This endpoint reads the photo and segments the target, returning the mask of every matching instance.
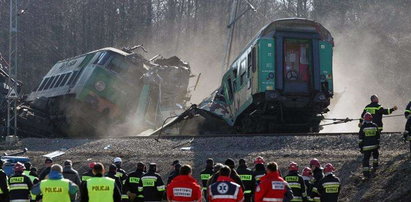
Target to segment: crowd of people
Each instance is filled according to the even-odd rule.
[[[183,165],[177,160],[172,163],[173,168],[169,175],[167,180],[163,180],[161,175],[157,173],[157,166],[154,162],[147,165],[141,162],[137,163],[135,171],[128,173],[122,168],[122,159],[117,157],[113,160],[113,164],[109,165],[107,171],[102,163],[94,162],[90,163],[88,172],[80,174],[73,168],[71,160],[66,160],[62,165],[56,164],[49,157],[45,161],[44,167],[37,175],[37,169],[29,163],[15,163],[14,168],[14,174],[8,178],[3,171],[0,171],[0,201],[23,202],[29,201],[60,202],[80,201],[89,202],[125,202],[162,201],[167,200],[171,202],[184,201],[206,201],[215,202],[238,201],[255,202],[272,201],[337,201],[340,190],[340,181],[333,173],[335,169],[332,164],[328,163],[322,168],[320,162],[316,159],[311,160],[308,167],[302,168],[301,173],[297,163],[291,162],[288,166],[289,173],[282,175],[276,162],[266,163],[263,158],[259,156],[254,160],[254,169],[248,168],[247,163],[244,159],[240,159],[237,167],[231,157],[223,163],[216,163],[210,158],[206,160],[205,167],[198,177],[200,184],[192,175],[192,168],[189,164]]]

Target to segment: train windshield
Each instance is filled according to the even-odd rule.
[[[286,92],[303,93],[308,92],[312,75],[312,49],[311,40],[295,39],[284,39],[284,62],[283,66],[284,68],[284,78],[285,90]]]

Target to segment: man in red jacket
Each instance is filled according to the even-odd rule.
[[[178,202],[183,201],[196,201],[201,202],[201,189],[199,185],[193,177],[191,176],[192,172],[191,166],[187,165],[183,165],[180,169],[179,175],[175,177],[167,187],[167,197],[168,201]]]
[[[209,202],[240,202],[244,201],[244,194],[242,189],[240,185],[234,182],[232,178],[230,178],[231,170],[228,166],[224,166],[219,170],[219,175],[216,182],[212,184],[208,187],[208,192]]]
[[[294,198],[293,197],[292,191],[288,184],[284,179],[279,176],[278,167],[277,163],[272,162],[267,165],[266,171],[266,175],[260,179],[260,183],[256,189],[255,193],[254,202],[287,202]]]

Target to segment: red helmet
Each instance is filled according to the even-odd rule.
[[[312,176],[312,171],[309,167],[305,167],[303,170],[303,171],[302,175],[305,176],[309,177]]]
[[[265,162],[263,158],[264,157],[259,156],[257,157],[256,158],[254,162],[254,164],[265,164]]]
[[[90,163],[89,164],[89,168],[92,169],[93,169],[96,163],[97,162],[92,162]]]
[[[16,163],[15,163],[14,167],[14,171],[17,172],[22,172],[26,169],[25,168],[24,164],[23,164],[19,162],[18,162]]]
[[[367,121],[372,121],[373,119],[373,117],[371,113],[367,112],[366,112],[363,117],[364,120]]]
[[[334,172],[335,170],[334,166],[330,163],[327,163],[324,168],[324,173]]]
[[[298,171],[298,164],[294,162],[291,162],[289,165],[288,169],[290,170],[288,171]]]
[[[313,158],[310,162],[310,166],[315,165],[313,166],[320,167],[321,167],[319,160],[315,158]]]

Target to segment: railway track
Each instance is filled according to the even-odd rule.
[[[165,134],[146,136],[126,136],[123,138],[128,138],[132,139],[136,138],[151,139],[172,139],[176,138],[180,139],[191,138],[205,138],[226,137],[270,137],[291,136],[343,136],[358,135],[358,132],[335,132],[333,133],[276,133],[248,134],[207,134],[197,135],[199,134],[189,135],[186,134],[182,135],[171,135]],[[381,135],[400,134],[403,132],[382,132],[382,134]]]

